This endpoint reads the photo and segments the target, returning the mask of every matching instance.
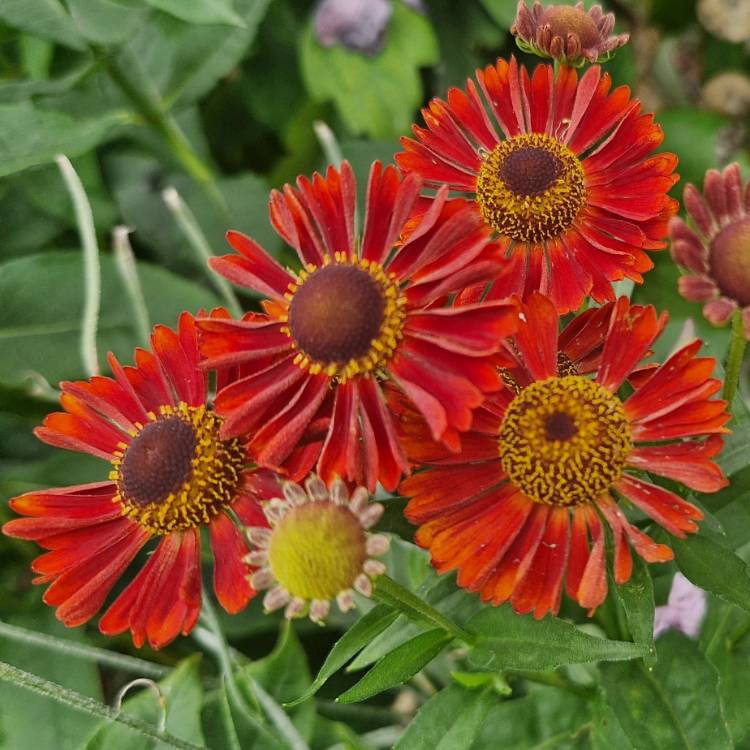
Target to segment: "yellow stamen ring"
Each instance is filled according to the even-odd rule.
[[[547,134],[534,133],[514,136],[500,143],[483,158],[477,178],[476,199],[485,221],[500,234],[518,241],[536,243],[558,236],[572,225],[585,201],[586,193],[583,169],[579,158],[565,145]]]
[[[285,296],[289,304],[288,315],[283,319],[286,325],[282,328],[298,351],[293,363],[312,374],[324,373],[342,383],[361,373],[375,372],[383,368],[395,351],[402,337],[406,302],[394,274],[388,273],[378,264],[365,259],[350,260],[342,253],[336,253],[333,259],[326,255],[320,268],[309,264],[290,285]]]
[[[579,375],[566,375],[535,382],[524,388],[509,405],[499,429],[499,452],[503,469],[515,485],[534,501],[550,505],[567,506],[590,502],[598,497],[620,478],[632,446],[631,428],[620,400],[593,381]]]
[[[240,439],[223,440],[218,437],[222,419],[204,406],[193,407],[181,402],[177,407],[161,406],[159,414],[149,413],[146,425],[137,424],[130,443],[123,443],[115,454],[109,478],[118,486],[114,501],[121,504],[123,514],[131,518],[154,535],[162,535],[207,524],[233,501],[246,459]]]

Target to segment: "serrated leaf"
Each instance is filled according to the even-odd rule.
[[[84,153],[99,144],[115,126],[126,120],[126,114],[117,111],[103,112],[96,118],[75,118],[63,112],[35,108],[29,101],[10,104],[0,104],[0,176],[11,174],[35,165],[51,162],[55,156],[62,153],[71,158]]]
[[[231,0],[191,0],[187,3],[182,0],[146,0],[151,7],[162,11],[189,23],[198,24],[224,24],[245,28],[245,22],[233,9]]]
[[[530,616],[520,616],[506,605],[501,607],[481,611],[467,623],[466,629],[480,636],[471,653],[471,660],[478,668],[495,670],[512,669],[540,671],[554,669],[563,665],[639,658],[647,654],[649,649],[642,645],[623,641],[607,640],[590,635],[559,619],[549,618],[537,621]]]
[[[728,750],[733,747],[724,718],[718,694],[718,676],[694,643],[679,633],[669,632],[657,641],[658,660],[655,668],[651,671],[638,662],[602,665],[602,682],[608,702],[628,738],[638,750],[694,750],[701,748]]]
[[[453,636],[440,629],[434,629],[421,634],[400,646],[386,655],[355,685],[337,698],[338,703],[352,703],[365,700],[386,690],[401,684],[412,677],[424,667],[453,640]]]
[[[647,648],[650,652],[643,658],[647,666],[652,666],[655,660],[655,653],[653,644],[654,602],[653,583],[646,564],[641,558],[636,556],[633,561],[633,571],[630,579],[624,585],[612,585],[612,589],[622,605],[625,612],[629,630],[634,642]]]
[[[431,698],[420,709],[414,719],[394,747],[394,750],[456,750],[460,748],[470,748],[481,730],[484,718],[497,697],[490,689],[476,690],[468,690],[455,685],[450,685]]]
[[[407,130],[414,111],[422,99],[422,95],[419,67],[435,63],[438,58],[437,42],[428,21],[418,13],[397,2],[386,32],[386,43],[384,49],[372,57],[346,49],[340,44],[326,49],[317,42],[311,25],[306,29],[301,42],[301,64],[307,88],[313,98],[320,100],[333,100],[342,118],[354,134],[365,133],[374,138],[391,138]]]
[[[705,531],[699,534],[690,536],[684,540],[669,536],[668,542],[675,554],[676,562],[682,573],[694,584],[715,594],[723,599],[750,612],[750,571],[746,563],[733,551],[707,535]],[[667,535],[659,533],[663,538]]]
[[[0,19],[9,25],[46,39],[54,41],[77,50],[84,50],[86,45],[74,22],[62,4],[57,0],[3,0],[0,4]]]
[[[375,637],[389,626],[397,618],[398,613],[386,605],[380,604],[361,617],[336,643],[326,658],[315,679],[308,689],[289,703],[288,706],[294,706],[306,700],[316,693],[325,682]]]
[[[83,273],[80,252],[39,253],[0,264],[0,344],[4,355],[0,359],[0,381],[22,382],[30,370],[41,373],[50,383],[83,376],[78,349],[83,299]],[[207,289],[148,263],[138,263],[138,271],[152,321],[174,326],[180,311],[185,310],[196,312],[201,307],[210,308],[218,305],[218,298]],[[132,357],[132,350],[137,343],[132,314],[125,300],[123,289],[111,257],[101,255],[102,299],[98,339],[101,362],[109,349],[128,362]]]

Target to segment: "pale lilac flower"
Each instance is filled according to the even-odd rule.
[[[330,47],[338,43],[350,49],[372,55],[380,50],[386,28],[393,12],[392,4],[387,0],[321,0],[317,6],[314,15],[314,27],[317,38],[323,46]]]
[[[656,607],[654,623],[654,639],[666,631],[672,629],[678,630],[693,639],[697,638],[706,612],[706,595],[704,591],[690,582],[685,576],[678,572],[674,577],[667,604],[663,606]]]

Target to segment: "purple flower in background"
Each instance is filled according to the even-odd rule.
[[[387,25],[394,10],[389,0],[321,0],[317,6],[314,15],[314,27],[317,38],[323,46],[330,47],[339,42],[349,49],[372,55],[380,50]]]
[[[693,584],[679,572],[674,577],[667,604],[663,606],[656,607],[654,623],[654,639],[667,630],[676,629],[693,639],[698,636],[706,611],[706,596],[704,591]]]

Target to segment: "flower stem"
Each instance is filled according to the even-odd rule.
[[[6,663],[0,661],[0,681],[5,681],[57,702],[70,708],[104,720],[117,722],[146,737],[178,750],[206,750],[200,746],[161,731],[152,725],[127,714],[120,713],[116,710],[91,698]]]
[[[97,50],[98,55],[103,61],[112,80],[131,101],[142,118],[161,136],[176,159],[190,176],[202,185],[215,205],[226,214],[227,210],[223,196],[216,186],[215,176],[212,169],[196,152],[172,116],[166,111],[161,98],[155,90],[145,94],[140,87],[134,84],[120,63],[110,54],[103,50]]]
[[[730,409],[738,386],[744,354],[747,344],[741,310],[736,310],[733,316],[731,337],[726,361],[723,397],[727,402]]]
[[[61,654],[79,658],[114,668],[152,678],[159,679],[167,675],[170,669],[146,660],[113,652],[108,650],[81,644],[8,624],[0,620],[0,636],[9,640],[38,647]]]
[[[61,154],[55,158],[72,201],[83,250],[84,284],[84,306],[81,331],[80,350],[85,372],[89,377],[98,374],[99,368],[97,345],[97,332],[101,294],[101,275],[98,248],[92,210],[81,181],[68,158]]]
[[[151,325],[148,311],[137,271],[136,262],[128,237],[131,230],[127,227],[119,225],[113,229],[113,253],[116,267],[121,278],[133,311],[136,327],[141,344],[148,345],[151,329]]]
[[[381,575],[376,579],[373,594],[376,599],[400,611],[410,618],[442,629],[456,638],[468,644],[472,644],[475,640],[475,636],[465,630],[404,587],[386,575]]]
[[[313,124],[313,128],[316,136],[321,146],[327,161],[334,166],[338,167],[343,160],[343,155],[339,144],[334,133],[325,121],[316,120]]]
[[[211,282],[224,299],[228,308],[234,317],[238,318],[242,316],[243,310],[230,284],[220,275],[212,272],[207,265],[209,259],[214,256],[207,239],[192,212],[174,187],[168,187],[162,191],[162,198],[175,219],[183,235],[201,263],[201,266],[207,274]]]

